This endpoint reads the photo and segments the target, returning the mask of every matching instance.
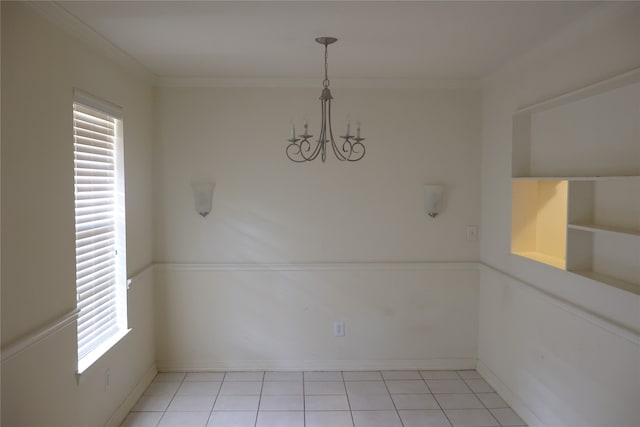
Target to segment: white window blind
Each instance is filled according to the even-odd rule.
[[[126,278],[124,238],[124,187],[122,170],[121,135],[121,120],[92,105],[102,106],[104,101],[86,105],[91,99],[87,94],[77,95],[73,107],[75,220],[77,306],[80,310],[78,321],[78,361],[91,357],[91,353],[98,351],[102,354],[104,345],[126,328]]]

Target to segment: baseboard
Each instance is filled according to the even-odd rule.
[[[450,358],[446,359],[408,360],[222,360],[200,361],[157,361],[158,371],[196,372],[201,371],[261,371],[265,370],[300,371],[347,370],[438,370],[474,369],[477,362],[475,358]]]
[[[106,423],[103,427],[119,427],[121,424],[157,374],[158,370],[155,363],[152,363],[142,377],[127,396],[122,403]]]
[[[496,391],[522,419],[530,427],[547,427],[526,405],[509,387],[505,384],[482,362],[478,359],[477,364],[477,371]]]

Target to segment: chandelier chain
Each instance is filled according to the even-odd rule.
[[[327,88],[329,86],[330,82],[328,78],[328,46],[329,45],[325,44],[325,53],[324,57],[325,61],[324,63],[325,73],[325,77],[323,83],[323,87]]]

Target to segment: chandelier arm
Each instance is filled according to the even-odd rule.
[[[342,154],[342,153],[339,147],[338,149],[336,142],[332,140],[332,146],[334,153],[338,159],[338,160],[342,161],[349,160],[349,156]]]
[[[308,156],[303,153],[306,151],[311,151],[311,143],[306,137],[301,143],[303,142],[307,144],[308,148],[307,150],[301,150],[299,154],[304,160],[305,161],[311,161],[315,159],[318,153],[319,149],[319,144],[316,144],[311,155]]]
[[[326,157],[327,134],[327,114],[329,116],[329,131],[331,130],[330,119],[330,108],[328,114],[327,113],[327,102],[331,102],[326,99],[321,99],[321,106],[322,114],[321,118],[322,138],[319,139],[322,145],[322,160],[324,164]]]
[[[329,129],[331,145],[333,151],[336,157],[341,161],[347,160],[347,157],[341,152],[336,143],[332,132],[331,113],[331,100],[328,101],[329,105]]]
[[[316,142],[316,144],[310,156],[306,156],[301,150],[300,154],[304,161],[311,161],[315,159],[318,155],[320,152],[322,148],[322,144],[319,142],[323,139],[320,137]],[[311,147],[311,143],[308,140],[308,138],[304,138],[304,143],[305,141],[309,148],[307,151],[309,151]],[[322,137],[323,127],[321,127],[321,135]]]
[[[350,154],[350,158],[346,160],[353,162],[357,161],[364,157],[366,150],[365,146],[359,140],[357,141],[351,145],[351,153],[356,155],[357,156],[353,158],[352,159]],[[361,147],[361,152],[357,149]]]
[[[311,144],[308,139],[308,137],[304,137],[301,139],[290,139],[290,144],[286,148],[285,152],[288,158],[293,161],[301,163],[307,161],[313,160],[313,155],[309,157],[303,153],[311,150]],[[314,150],[315,152],[318,146]]]
[[[301,153],[305,151],[307,151],[307,152],[311,150],[311,145],[307,138],[302,138],[298,144],[297,144],[299,148]],[[306,146],[306,150],[305,147],[303,145],[304,143]]]
[[[293,161],[298,163],[302,163],[306,161],[303,156],[302,160],[297,159],[300,156],[301,150],[299,145],[293,142],[287,146],[285,152],[288,158]],[[297,149],[297,153],[295,150],[293,154],[289,153],[291,148]]]
[[[322,118],[320,122],[320,135],[318,135],[318,145],[320,145],[324,144],[325,137],[324,118],[324,108],[322,111]]]
[[[306,162],[308,162],[314,159],[318,154],[318,147],[317,143],[316,145],[311,153],[311,155],[306,155],[305,152],[307,152],[307,153],[311,151],[311,142],[306,138],[300,142],[300,157]],[[305,143],[308,149],[304,150],[302,149],[302,143]]]
[[[322,155],[321,157],[323,164],[326,160],[326,144],[323,144],[322,147],[322,151],[321,149]]]
[[[346,160],[349,160],[353,152],[353,143],[351,142],[349,137],[346,137],[345,140],[342,145],[342,151],[347,154],[345,154],[346,158]]]

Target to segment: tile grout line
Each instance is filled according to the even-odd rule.
[[[306,418],[307,420],[306,413],[306,400],[305,389],[304,370],[302,373],[302,392],[303,412],[303,426],[306,427]]]
[[[404,423],[400,415],[394,400],[390,391],[387,384],[387,381],[381,371],[381,375],[383,379],[383,384],[384,384],[390,399],[391,399],[395,412],[397,416],[400,421],[401,426],[404,427]],[[418,375],[420,375],[419,371],[418,370]]]
[[[186,377],[187,373],[184,373],[184,374],[181,381],[180,380],[180,384],[174,393],[166,407],[161,417],[158,421],[157,426],[161,423],[168,411],[168,409],[173,401],[174,401],[175,397],[178,396],[178,392],[182,386]]]
[[[479,394],[473,390],[473,389],[468,383],[466,379],[461,376],[458,371],[458,375],[472,392],[475,397],[480,401],[484,408],[488,411],[490,415],[496,422],[498,426],[502,426],[502,425],[493,414],[489,408],[484,404],[477,394]],[[486,382],[487,381],[483,379],[485,378],[481,378],[482,380]]]
[[[440,403],[437,399],[436,396],[431,389],[428,384],[427,381],[422,374],[423,373],[419,371],[420,375],[423,379],[427,388],[431,393],[431,396],[432,394],[434,400],[440,409],[440,410],[445,417],[449,423],[449,425],[453,427],[453,423],[452,422],[449,418],[444,409]],[[456,371],[456,375],[461,378],[460,376]]]
[[[258,407],[256,412],[256,416],[254,424],[254,427],[257,427],[258,419],[260,411],[260,405],[261,407],[263,393],[265,376],[266,376],[266,371],[262,371],[262,382],[261,384],[259,398],[258,403]]]
[[[226,377],[226,371],[225,371],[221,380],[220,383],[217,393],[214,399],[213,405],[210,412],[209,416],[207,420],[207,424],[204,426],[208,426],[212,417],[213,417],[213,413],[215,408],[215,403],[216,405],[217,401],[221,394],[222,386]],[[189,374],[185,374],[185,378],[186,380],[186,376]]]
[[[349,414],[351,419],[352,425],[353,426],[355,426],[355,421],[353,416],[353,412],[351,406],[348,392],[346,388],[346,382],[344,376],[344,371],[341,371],[341,374],[345,391],[345,397],[346,397],[349,410]]]

